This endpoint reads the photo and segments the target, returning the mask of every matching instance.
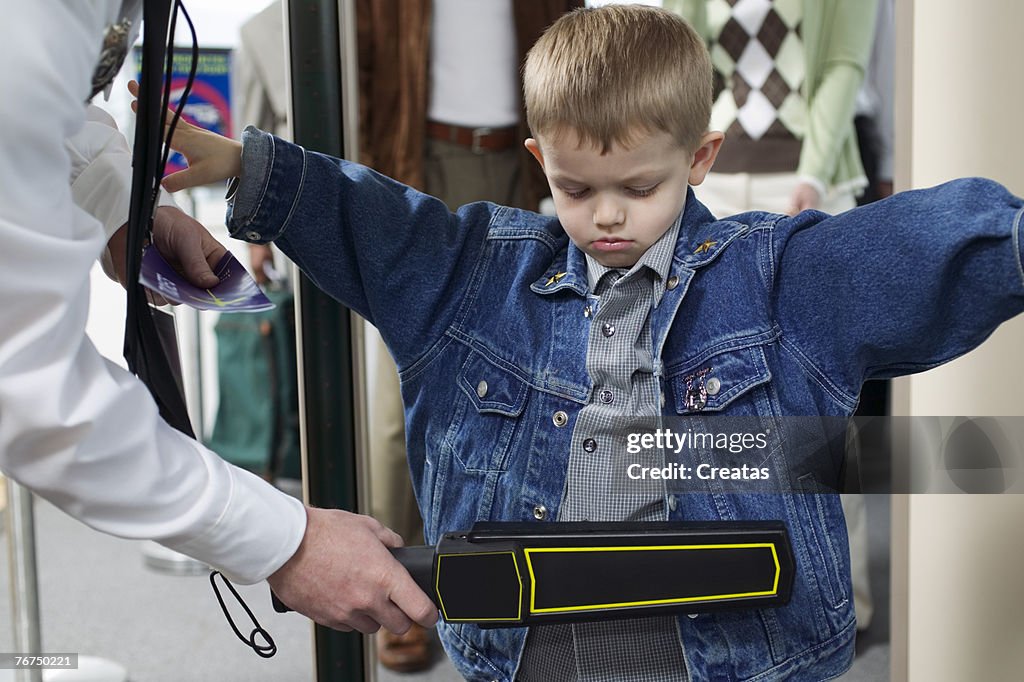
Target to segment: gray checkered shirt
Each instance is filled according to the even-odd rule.
[[[585,364],[593,384],[590,403],[579,412],[574,429],[564,494],[557,521],[666,521],[666,492],[663,481],[630,481],[621,473],[621,454],[626,452],[625,434],[621,426],[624,417],[660,415],[660,389],[656,373],[649,319],[650,310],[660,303],[670,271],[682,215],[628,272],[605,267],[586,255],[590,288],[586,313],[591,320]],[[518,682],[606,681],[611,682],[644,681],[680,682],[689,679],[675,617],[630,620],[531,627],[517,677]]]

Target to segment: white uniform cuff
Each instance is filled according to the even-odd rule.
[[[304,506],[300,501],[285,494],[250,472],[228,466],[232,482],[232,489],[227,505],[213,527],[198,537],[182,542],[170,540],[161,542],[166,546],[199,559],[222,571],[231,580],[240,584],[252,584],[265,579],[280,568],[297,550],[304,534],[307,520]]]

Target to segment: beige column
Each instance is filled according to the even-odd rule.
[[[893,680],[959,682],[966,680],[1019,680],[1024,672],[1024,495],[975,496],[917,495],[893,499]],[[897,189],[930,186],[959,176],[980,175],[998,179],[1018,195],[1024,193],[1024,92],[1021,87],[1020,28],[1024,23],[1024,4],[1002,0],[897,0]],[[981,348],[941,368],[896,382],[893,407],[897,414],[981,416],[1024,415],[1024,318],[1003,325]]]

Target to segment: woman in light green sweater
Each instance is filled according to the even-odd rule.
[[[733,5],[723,0],[665,0],[664,6],[686,18],[707,41],[720,82],[716,83],[716,98],[711,127],[727,132],[727,139],[715,168],[719,173],[757,176],[779,182],[788,174],[788,181],[768,184],[767,193],[789,186],[788,196],[771,205],[747,205],[738,201],[714,211],[718,216],[749,209],[781,210],[790,213],[809,208],[847,209],[866,183],[859,156],[853,122],[856,96],[871,51],[877,0],[751,0]],[[731,191],[749,196],[734,177]]]

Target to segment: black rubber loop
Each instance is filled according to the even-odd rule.
[[[251,610],[228,579],[220,571],[213,571],[210,575],[210,581],[216,597],[230,626],[238,638],[258,655],[264,658],[272,658],[277,652],[277,646],[270,634],[260,624]],[[254,627],[248,638],[244,636],[236,625],[227,608],[216,582],[216,576],[219,576],[249,617]],[[262,638],[267,644],[257,643],[257,638]]]

